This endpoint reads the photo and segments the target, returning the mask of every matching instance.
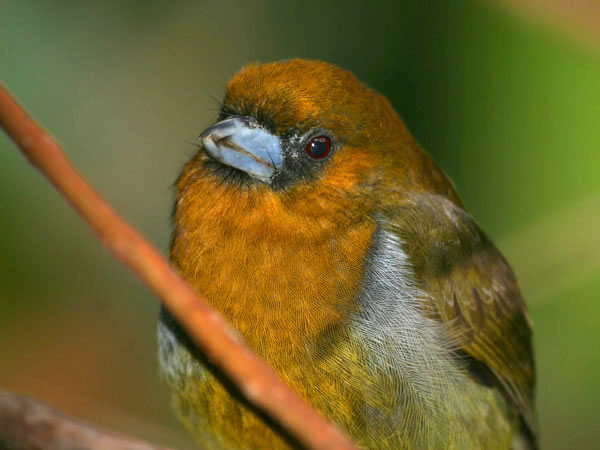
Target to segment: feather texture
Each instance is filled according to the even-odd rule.
[[[184,277],[236,327],[250,346],[295,390],[321,412],[347,430],[361,448],[376,449],[502,449],[535,447],[534,375],[530,323],[516,280],[505,260],[466,211],[451,182],[413,138],[387,100],[358,81],[352,74],[324,62],[294,60],[245,67],[228,85],[221,119],[246,115],[280,140],[283,163],[270,186],[212,160],[202,149],[187,164],[177,182],[171,261]],[[246,449],[281,449],[294,447],[296,443],[252,408],[196,349],[165,311],[159,325],[159,360],[178,415],[207,448]],[[303,152],[304,138],[325,133],[333,143],[331,155],[315,163]]]

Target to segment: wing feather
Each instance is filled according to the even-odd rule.
[[[444,322],[462,350],[489,368],[500,382],[510,402],[518,411],[531,431],[535,436],[536,425],[533,399],[535,382],[530,320],[515,276],[504,258],[465,210],[443,197],[423,194],[404,206],[386,212],[386,222],[403,241],[425,292],[429,294],[431,313]]]

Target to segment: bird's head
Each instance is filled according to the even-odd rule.
[[[438,193],[458,202],[450,182],[412,137],[388,101],[382,96],[363,84],[350,72],[324,62],[295,59],[275,63],[246,65],[228,84],[218,121],[200,135],[202,148],[198,156],[190,162],[179,181],[181,191],[200,178],[196,176],[200,171],[212,186],[203,186],[204,195],[215,195],[230,205],[251,202],[255,207],[259,202],[271,209],[277,204],[282,211],[304,217],[329,215],[336,222],[364,217],[379,204],[388,202],[395,204],[423,192]]]

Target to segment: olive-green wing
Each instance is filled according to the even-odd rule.
[[[431,313],[439,317],[448,327],[462,350],[491,369],[503,387],[511,402],[534,434],[536,428],[533,401],[535,383],[530,321],[515,276],[503,257],[466,211],[443,197],[423,194],[405,206],[386,212],[386,221],[394,233],[401,237],[419,279],[431,302]]]

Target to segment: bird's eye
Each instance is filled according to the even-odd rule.
[[[327,157],[331,151],[332,144],[330,139],[326,136],[319,136],[314,138],[309,141],[305,148],[306,152],[311,158],[316,159],[323,159]]]

